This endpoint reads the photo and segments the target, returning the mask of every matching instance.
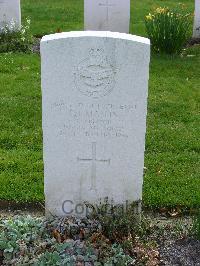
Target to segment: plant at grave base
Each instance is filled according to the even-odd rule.
[[[158,53],[175,54],[179,54],[182,50],[188,39],[189,39],[191,27],[191,14],[186,14],[182,11],[171,10],[168,8],[163,8],[159,7],[161,8],[156,8],[153,12],[148,14],[145,19],[146,30],[149,38],[151,42],[153,50]]]
[[[101,226],[102,234],[107,238],[113,243],[115,242],[122,243],[123,243],[125,239],[129,238],[131,235],[133,238],[137,235],[135,234],[142,232],[142,230],[140,230],[141,224],[138,223],[138,216],[135,212],[135,203],[127,205],[126,208],[122,205],[112,205],[108,203],[108,201],[103,202],[105,203],[100,204],[100,206],[98,206],[98,211],[94,212],[93,211],[90,215],[94,218],[100,222]]]
[[[98,232],[94,233],[88,241],[92,246],[96,251],[97,249],[98,259],[99,265],[120,265],[118,266],[125,265],[133,265],[129,263],[131,263],[135,262],[134,254],[133,253],[133,258],[123,249],[122,245],[118,244],[115,244],[111,245],[111,243],[102,233]]]
[[[88,241],[92,246],[95,250],[98,250],[98,260],[101,262],[103,262],[105,258],[110,258],[112,254],[112,249],[110,241],[100,232],[95,232],[88,240]]]
[[[200,240],[200,210],[199,210],[197,215],[194,220],[193,225],[193,231],[196,237]]]
[[[47,265],[69,265],[73,266],[78,265],[84,265],[87,263],[91,262],[93,264],[91,265],[96,265],[97,261],[97,257],[94,250],[91,246],[88,246],[70,242],[59,244],[53,245],[50,251],[46,251],[45,253],[41,254],[37,260],[34,265],[36,266]]]
[[[16,52],[14,51],[23,52],[30,52],[33,42],[33,37],[30,30],[30,19],[26,19],[25,23],[21,27],[20,29],[17,27],[14,21],[9,25],[7,25],[3,26],[0,30],[0,51],[1,53],[6,52]]]
[[[109,259],[105,261],[103,265],[107,266],[114,265],[119,266],[134,265],[135,261],[136,260],[126,254],[125,253],[120,245],[116,245],[115,243],[112,247],[112,255]]]
[[[3,221],[0,225],[0,249],[3,253],[4,261],[5,263],[10,261],[18,256],[25,256],[28,251],[28,249],[32,244],[35,240],[39,239],[43,234],[45,234],[44,230],[44,226],[42,224],[42,220],[40,219],[34,219],[29,216],[25,217],[19,217],[14,220],[11,220],[13,219]]]

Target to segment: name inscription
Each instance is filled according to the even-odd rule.
[[[72,104],[68,104],[64,102],[56,102],[51,105],[52,112],[58,117],[62,117],[62,119],[58,119],[59,122],[56,121],[56,128],[58,136],[79,137],[90,137],[113,138],[129,138],[129,129],[127,125],[131,123],[128,122],[133,119],[136,105],[130,105],[100,104],[90,104],[82,103]]]

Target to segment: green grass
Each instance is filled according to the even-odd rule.
[[[42,35],[52,33],[59,31],[63,31],[82,30],[83,28],[83,16],[84,12],[83,5],[83,1],[77,0],[22,0],[22,8],[23,20],[27,17],[31,17],[32,25],[31,29],[34,35]]]
[[[9,54],[0,56],[0,104],[1,108],[0,123],[1,127],[0,136],[0,178],[1,190],[0,199],[25,200],[41,200],[43,197],[43,173],[42,150],[41,114],[40,72],[40,60],[39,56],[35,55]]]
[[[200,47],[196,47],[188,50],[186,55],[181,58],[180,57],[174,58],[154,56],[151,62],[150,82],[147,131],[146,146],[146,156],[145,165],[147,169],[145,176],[144,197],[145,203],[150,206],[172,206],[179,205],[192,207],[200,205],[200,142],[199,138],[200,126],[200,118],[199,114],[200,100],[200,78],[199,74],[200,52]],[[193,57],[187,56],[187,54],[196,56]]]
[[[187,50],[184,56],[172,58],[165,56],[159,56],[153,55],[151,60],[150,75],[147,133],[145,164],[146,168],[144,182],[144,204],[150,207],[173,206],[181,205],[187,207],[193,207],[200,206],[200,169],[199,142],[200,123],[199,119],[200,85],[199,67],[200,63],[200,47],[198,46]],[[31,54],[0,54],[0,125],[1,129],[0,134],[0,199],[20,201],[36,201],[44,199],[43,190],[42,132],[41,127],[41,100],[40,77],[40,56]],[[83,2],[78,0],[22,0],[22,10],[23,18],[30,16],[32,20],[32,32],[36,35],[41,35],[59,30],[81,30],[83,26]],[[131,32],[145,36],[143,16],[154,6],[176,6],[179,1],[145,1],[134,0],[132,4]],[[194,1],[181,1],[187,4],[188,10],[192,10]]]

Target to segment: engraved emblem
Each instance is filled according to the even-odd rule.
[[[101,49],[97,48],[98,49],[91,49],[89,55],[89,57],[84,60],[76,67],[75,76],[75,83],[78,90],[83,94],[89,97],[96,98],[102,97],[105,96],[110,93],[113,89],[115,81],[115,70],[113,66],[109,64],[108,60],[104,53],[105,52]]]

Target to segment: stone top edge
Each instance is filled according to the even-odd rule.
[[[150,41],[148,38],[140,37],[140,36],[123,33],[106,31],[72,31],[70,32],[65,32],[52,34],[43,36],[41,43],[45,42],[50,41],[61,39],[71,38],[86,37],[101,37],[119,39],[128,40],[145,44],[150,45]]]

